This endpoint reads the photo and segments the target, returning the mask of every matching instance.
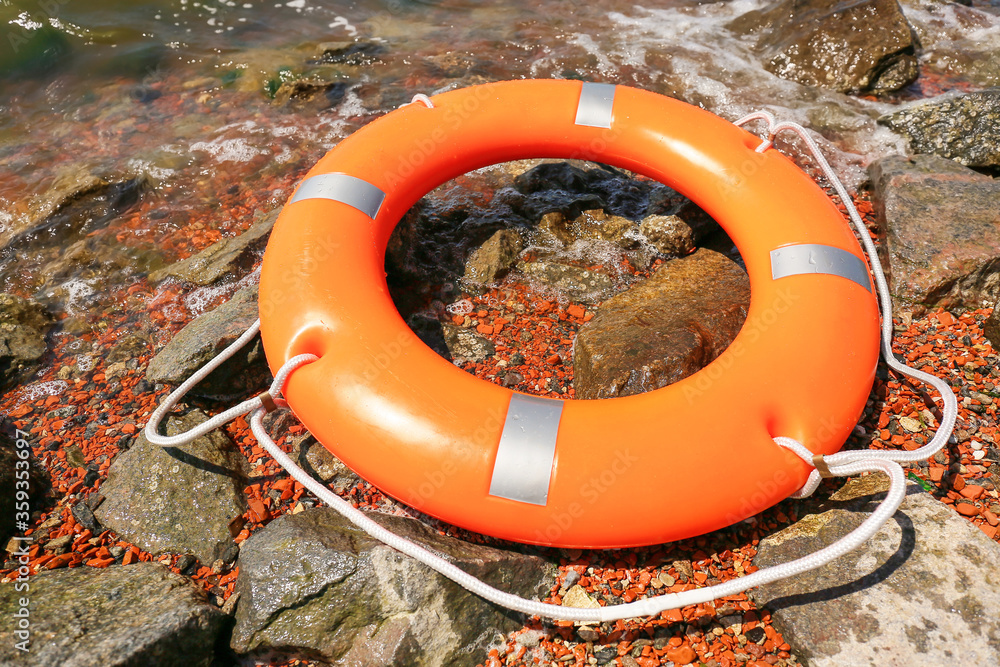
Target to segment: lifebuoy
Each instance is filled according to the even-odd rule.
[[[290,407],[312,433],[352,469],[385,492],[423,512],[471,530],[515,541],[565,547],[606,548],[660,543],[709,532],[755,514],[799,490],[811,469],[800,458],[773,443],[772,436],[792,436],[818,455],[838,451],[860,417],[873,380],[878,356],[878,311],[863,252],[835,206],[801,170],[775,150],[754,152],[761,140],[702,109],[652,93],[622,86],[549,79],[496,83],[448,92],[391,112],[343,141],[311,170],[283,209],[267,245],[260,280],[261,333],[268,362],[275,371],[294,355],[312,353],[320,359],[293,372],[284,391]],[[385,284],[384,251],[395,224],[420,197],[444,182],[478,167],[528,157],[578,158],[602,162],[649,176],[689,197],[724,226],[743,257],[752,289],[747,321],[731,346],[703,370],[668,387],[625,398],[566,401],[527,396],[475,378],[437,356],[410,331],[394,307]]]

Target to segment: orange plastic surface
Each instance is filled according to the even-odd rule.
[[[495,83],[433,96],[434,109],[418,103],[399,108],[357,132],[328,153],[308,175],[340,172],[366,180],[388,194],[375,221],[344,203],[312,198],[285,207],[268,242],[260,280],[260,311],[265,354],[275,372],[289,357],[309,351],[321,359],[294,372],[284,392],[292,409],[313,434],[352,469],[391,496],[435,517],[474,531],[521,542],[579,548],[620,547],[660,543],[706,533],[754,515],[802,487],[810,468],[771,440],[772,435],[796,438],[817,454],[840,449],[862,412],[873,380],[878,356],[878,312],[874,295],[850,280],[828,275],[800,275],[772,280],[769,251],[786,245],[809,243],[834,246],[865,257],[839,212],[819,187],[778,151],[753,152],[761,140],[705,110],[649,92],[617,86],[611,130],[574,125],[581,85],[578,81],[529,80]],[[407,209],[433,188],[468,171],[491,164],[530,157],[576,158],[603,162],[652,177],[689,197],[724,226],[743,256],[752,288],[748,320],[726,352],[696,374],[660,390],[623,398],[568,401],[564,406],[546,506],[533,505],[488,495],[493,465],[512,391],[471,376],[434,354],[404,323],[387,293],[383,257],[390,233]]]

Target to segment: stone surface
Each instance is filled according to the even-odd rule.
[[[912,665],[1000,665],[1000,552],[1000,547],[974,526],[912,483],[898,512],[867,544],[852,553],[816,570],[750,590],[758,605],[771,611],[773,623],[807,667],[900,667]],[[887,488],[887,479],[881,474],[854,479],[833,496],[826,512],[807,515],[797,523],[761,541],[754,566],[766,567],[801,557],[835,541],[863,522]]]
[[[223,239],[192,256],[150,273],[149,280],[156,283],[170,276],[199,285],[208,285],[246,272],[251,268],[256,254],[264,248],[281,209],[277,209],[269,213],[260,216],[248,230],[235,237]]]
[[[495,353],[495,346],[490,340],[472,330],[451,324],[443,324],[442,329],[446,346],[452,360],[459,363],[474,362],[479,362],[484,360]]]
[[[93,513],[101,524],[116,531],[123,538],[154,554],[165,552],[194,554],[202,563],[210,564],[223,555],[232,542],[228,527],[231,521],[245,512],[247,507],[243,492],[248,472],[247,461],[224,432],[216,430],[180,447],[164,448],[150,443],[141,434],[129,449],[116,457],[109,469],[107,481],[100,487],[105,499]],[[166,433],[172,435],[188,430],[207,420],[206,414],[194,410],[182,417],[172,417],[167,420]]]
[[[54,324],[54,319],[40,304],[13,294],[0,294],[0,391],[16,382],[22,381],[37,369],[39,363],[47,348],[45,337]]]
[[[478,286],[491,284],[504,275],[515,262],[524,245],[520,235],[517,231],[508,229],[499,230],[482,245],[472,253],[465,265],[464,282],[469,285]]]
[[[741,328],[749,306],[750,291],[748,277],[739,266],[719,253],[700,248],[695,254],[665,263],[648,279],[605,302],[594,319],[580,328],[574,347],[574,386],[577,398],[606,398],[635,394],[665,386],[694,373],[719,355],[733,340]]]
[[[869,167],[876,220],[885,242],[880,249],[883,266],[889,277],[892,294],[898,305],[918,311],[937,306],[949,308],[974,307],[994,303],[1000,294],[1000,182],[946,159],[933,156],[891,156],[873,162]]]
[[[469,666],[482,662],[492,641],[521,625],[521,619],[478,598],[415,561],[363,534],[330,508],[320,508],[278,518],[243,544],[238,563],[241,571],[235,589],[241,594],[231,643],[236,652],[258,656],[294,655],[339,664]],[[426,546],[494,586],[534,598],[554,580],[540,558],[468,543],[440,535],[412,519],[370,513],[382,525]]]
[[[198,317],[185,326],[150,362],[146,372],[146,379],[151,383],[180,384],[243,334],[258,317],[258,287],[253,285],[237,291],[229,301]],[[244,395],[267,386],[272,379],[265,357],[259,333],[245,346],[193,388],[191,394],[204,397],[226,399]]]
[[[589,304],[598,302],[612,294],[614,290],[614,284],[611,278],[606,274],[559,261],[547,259],[541,259],[531,262],[519,262],[517,266],[527,277],[545,286],[558,290],[574,301]]]
[[[682,219],[676,215],[665,216],[661,215],[652,215],[643,219],[640,224],[640,232],[657,251],[662,254],[685,255],[691,252],[695,247],[694,234],[692,228]]]
[[[338,493],[344,492],[359,482],[361,478],[349,468],[337,457],[316,440],[312,435],[308,434],[292,439],[292,458],[308,473],[330,487]]]
[[[17,592],[14,585],[0,585],[0,627],[5,640],[0,646],[0,664],[30,667],[89,667],[95,665],[110,667],[153,665],[160,667],[207,667],[214,664],[216,642],[226,623],[226,616],[204,601],[203,593],[187,580],[157,563],[139,563],[128,566],[114,566],[103,569],[81,568],[44,571],[30,579],[30,593]],[[29,598],[30,650],[25,652],[15,649],[14,616],[20,609],[20,597]]]
[[[1000,167],[1000,87],[990,90],[966,94],[939,100],[924,101],[879,118],[879,122],[907,138],[913,153],[932,154],[952,159],[964,165],[974,167]]]
[[[861,92],[882,93],[900,89],[918,78],[918,67],[915,52],[917,41],[896,0],[841,0],[833,3],[823,0],[784,0],[764,8],[745,13],[728,26],[736,32],[758,34],[757,48],[767,70],[777,75],[803,84],[845,92]]]
[[[639,245],[640,239],[637,226],[633,221],[619,215],[611,215],[600,209],[593,209],[584,211],[570,221],[558,211],[544,215],[539,222],[538,229],[552,236],[565,246],[578,241],[604,241],[615,244],[623,249],[632,249]]]

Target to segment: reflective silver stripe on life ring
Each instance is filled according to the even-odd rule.
[[[809,274],[826,274],[840,276],[856,283],[870,292],[872,291],[868,270],[864,260],[846,251],[836,247],[817,244],[799,244],[778,248],[770,252],[772,275],[774,280],[794,275]]]
[[[359,210],[372,219],[376,218],[385,198],[385,192],[368,182],[356,177],[340,173],[332,173],[314,176],[307,179],[300,185],[288,204],[292,204],[302,200],[319,198],[332,200],[346,204]]]
[[[600,128],[611,128],[613,105],[616,86],[613,84],[583,83],[579,100],[575,124],[585,126]]]
[[[514,393],[511,398],[496,457],[489,495],[537,505],[546,505],[560,420],[564,401],[537,397]]]

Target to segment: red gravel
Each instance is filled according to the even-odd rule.
[[[51,474],[56,497],[54,507],[34,520],[34,529],[54,516],[61,522],[49,536],[74,535],[69,552],[55,555],[36,543],[31,549],[31,570],[64,567],[101,567],[156,559],[177,570],[178,555],[151,556],[108,531],[93,536],[70,515],[71,505],[98,492],[112,458],[136,434],[167,390],[154,392],[142,380],[152,349],[138,356],[138,370],[112,368],[104,360],[119,338],[134,331],[137,317],[154,323],[159,346],[192,318],[183,305],[183,288],[169,283],[155,289],[140,281],[118,296],[119,307],[93,323],[93,330],[78,339],[93,347],[94,367],[59,381],[60,369],[79,355],[80,341],[59,336],[45,368],[29,389],[41,382],[64,382],[47,394],[14,389],[0,397],[0,412],[28,434],[36,457]],[[601,664],[653,666],[669,660],[679,664],[692,660],[721,665],[797,664],[788,645],[770,624],[770,617],[743,594],[642,620],[620,621],[582,630],[565,623],[544,624],[535,619],[484,658],[483,665],[525,664],[587,665],[592,656]],[[998,439],[995,401],[1000,370],[994,349],[983,336],[982,326],[989,309],[956,313],[939,311],[911,320],[897,320],[896,350],[912,363],[942,377],[970,396],[960,395],[960,420],[955,443],[925,466],[912,466],[910,476],[921,479],[942,502],[953,506],[992,539],[998,539],[997,479],[986,467],[997,462],[974,458]],[[547,601],[559,603],[569,576],[597,601],[607,604],[724,581],[751,571],[758,540],[797,520],[809,503],[788,500],[750,520],[709,535],[655,547],[617,551],[541,550],[560,564],[559,578]],[[512,285],[477,297],[468,324],[495,342],[498,353],[486,363],[466,365],[466,370],[488,381],[502,383],[510,368],[499,363],[517,352],[525,357],[517,389],[542,395],[573,397],[570,349],[576,329],[593,316],[593,307],[533,300],[523,287]],[[926,431],[911,433],[899,427],[899,416],[929,422],[923,396],[900,379],[888,376],[876,382],[860,433],[852,437],[847,447],[914,448],[926,441]],[[226,428],[264,481],[245,488],[250,507],[235,540],[240,542],[275,518],[310,503],[301,486],[287,477],[257,444],[241,418]],[[190,578],[222,601],[230,596],[239,569],[213,571],[208,563],[196,568]],[[357,506],[380,511],[413,514],[363,481],[343,494]],[[78,447],[85,463],[97,466],[97,480],[87,482],[85,469],[68,462]],[[178,252],[211,242],[214,237],[191,229],[188,244],[177,243]],[[478,541],[496,541],[432,522],[443,532]],[[54,412],[75,405],[76,415],[65,417]],[[871,204],[859,199],[861,212],[870,217]],[[117,559],[110,551],[113,546],[125,550]],[[0,570],[0,580],[14,571]]]

